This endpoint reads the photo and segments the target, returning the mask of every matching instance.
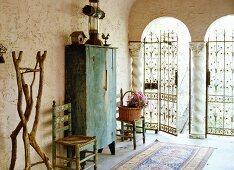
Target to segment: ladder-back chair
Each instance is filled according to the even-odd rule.
[[[71,126],[71,103],[66,104],[58,106],[57,107],[55,101],[53,101],[52,111],[53,115],[52,132],[53,137],[52,140],[52,160],[53,168],[68,169],[74,170],[87,169],[94,167],[94,169],[97,169],[97,159],[96,138],[94,137],[78,135],[72,135]],[[59,153],[57,149],[58,144],[65,147],[67,152],[58,154]],[[72,156],[72,152],[70,151],[74,151],[74,156]]]

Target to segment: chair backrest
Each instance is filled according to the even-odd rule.
[[[66,135],[71,135],[72,131],[71,126],[71,103],[69,103],[57,106],[56,105],[55,101],[53,101],[52,112],[52,127],[53,143],[56,139],[56,137],[58,133],[66,133]]]

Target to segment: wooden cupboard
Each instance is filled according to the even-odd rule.
[[[114,148],[116,137],[116,48],[90,45],[75,45],[67,45],[65,49],[65,92],[66,98],[71,98],[72,110],[72,128],[73,134],[96,136],[97,142],[97,148],[101,150],[103,148],[109,145],[112,154],[114,154]]]

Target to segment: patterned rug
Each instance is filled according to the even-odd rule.
[[[136,153],[125,160],[121,162],[112,168],[112,170],[150,170],[148,169],[155,170],[192,170],[199,170],[203,168],[212,153],[214,149],[212,148],[189,145],[178,144],[159,142],[157,141],[142,150]]]

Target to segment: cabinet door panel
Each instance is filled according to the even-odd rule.
[[[90,135],[94,135],[98,138],[97,142],[97,146],[100,147],[107,144],[106,143],[105,138],[106,134],[104,129],[106,129],[104,121],[106,123],[107,119],[105,108],[106,107],[104,101],[105,97],[106,83],[106,67],[105,69],[106,61],[106,49],[104,48],[96,48],[90,47],[87,49],[87,53],[89,56],[89,65],[87,68],[87,84],[87,118],[89,118],[87,121],[87,134]]]
[[[115,49],[108,49],[107,52],[106,59],[107,77],[107,88],[105,100],[105,106],[109,106],[106,109],[107,116],[106,127],[105,132],[106,130],[106,138],[108,141],[112,141],[116,139],[116,62]]]

